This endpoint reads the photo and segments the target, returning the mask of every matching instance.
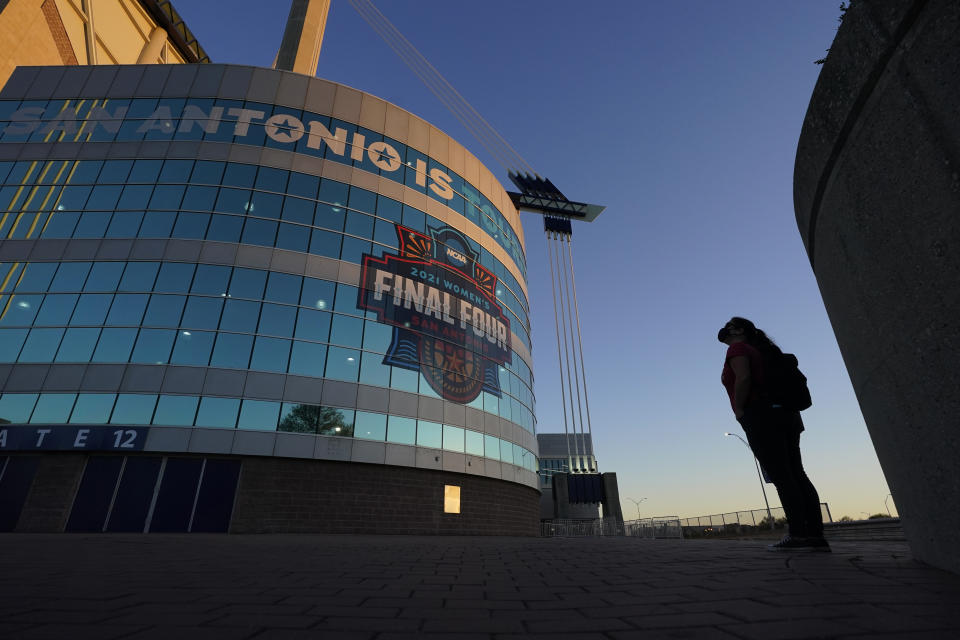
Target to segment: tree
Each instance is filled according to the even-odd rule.
[[[302,404],[297,404],[281,421],[277,430],[287,432],[345,436],[353,436],[353,422],[347,418],[346,410],[330,407]]]

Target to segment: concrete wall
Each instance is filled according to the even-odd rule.
[[[797,222],[858,399],[916,558],[960,573],[960,548],[955,543],[955,533],[960,527],[960,383],[960,177],[960,4],[953,0],[860,0],[847,12],[813,94],[799,141],[795,171],[795,202]]]

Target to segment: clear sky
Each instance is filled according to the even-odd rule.
[[[446,0],[374,0],[377,7],[540,174],[549,177],[569,198],[608,206],[594,224],[574,223],[574,251],[594,441],[601,471],[617,471],[625,516],[636,516],[635,498],[643,515],[697,516],[764,506],[750,452],[724,431],[741,433],[719,381],[725,347],[715,339],[718,329],[733,315],[747,316],[801,361],[815,404],[803,414],[808,429],[801,440],[806,469],[836,518],[882,512],[888,491],[798,232],[793,211],[793,169],[798,137],[823,56],[836,33],[838,0],[655,2],[651,1],[489,0],[463,3]],[[317,75],[372,93],[416,114],[458,139],[508,185],[506,173],[484,150],[344,0],[333,1]],[[214,62],[272,66],[289,8],[287,2],[179,0],[175,5]],[[525,214],[539,432],[563,431],[549,272],[541,219]],[[770,484],[771,505],[780,504]]]

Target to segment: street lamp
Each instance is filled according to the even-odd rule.
[[[641,498],[639,501],[628,497],[627,499],[634,503],[636,506],[638,514],[638,520],[641,518],[640,513],[640,506],[639,508],[640,503],[647,499],[646,497]]]
[[[775,525],[769,505],[765,489],[765,485],[760,468],[759,462],[753,454],[752,450],[747,442],[743,438],[736,434],[725,431],[724,436],[731,436],[735,437],[739,440],[750,450],[755,462],[765,502],[766,508],[770,522],[770,528],[774,529]]]
[[[892,517],[888,504],[888,500],[892,497],[892,494],[888,494],[884,501],[885,509],[887,510],[888,516],[888,517]]]

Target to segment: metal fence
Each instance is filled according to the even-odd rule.
[[[770,508],[769,512],[765,509],[758,509],[680,519],[679,522],[684,531],[685,537],[703,537],[733,535],[747,535],[768,531],[785,529],[787,522],[785,513],[782,507]],[[824,523],[832,522],[832,517],[827,503],[821,503],[821,516]]]
[[[654,539],[670,538],[683,539],[683,529],[680,524],[680,520],[674,515],[619,522],[612,518],[605,518],[590,520],[564,520],[558,519],[541,521],[541,537],[581,537],[604,536],[635,537]]]

